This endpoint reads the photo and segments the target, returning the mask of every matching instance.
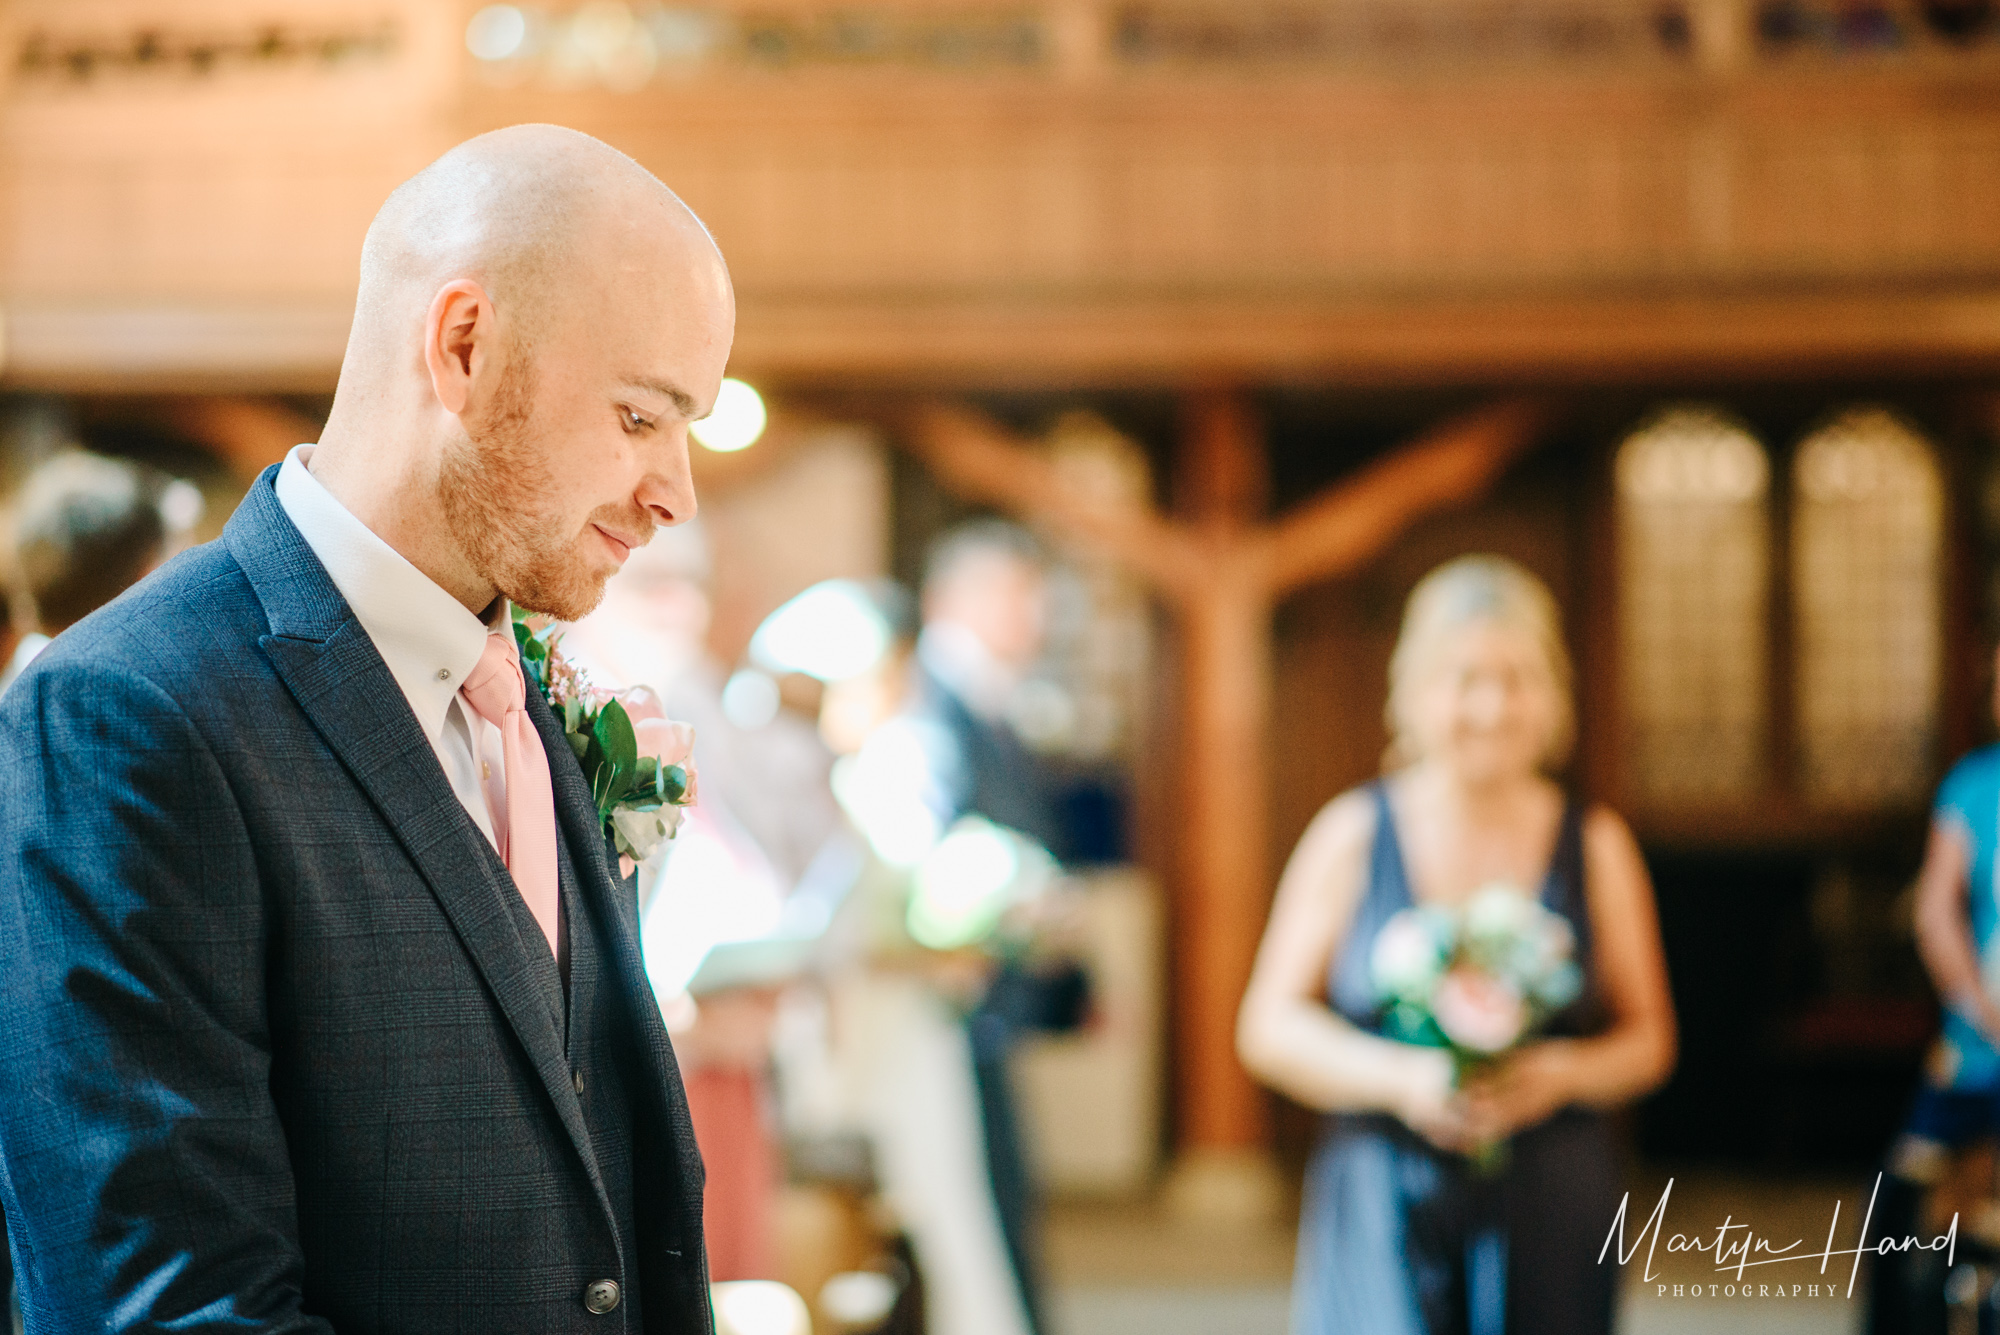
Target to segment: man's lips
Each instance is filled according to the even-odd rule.
[[[623,537],[599,525],[593,524],[593,528],[610,544],[617,559],[622,563],[636,546],[640,545],[636,540]]]

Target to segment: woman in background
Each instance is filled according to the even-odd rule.
[[[1294,1293],[1294,1335],[1600,1335],[1611,1328],[1618,1258],[1597,1262],[1620,1196],[1606,1112],[1656,1087],[1672,1068],[1676,1038],[1649,879],[1627,826],[1607,809],[1582,810],[1544,772],[1563,762],[1573,731],[1568,665],[1555,605],[1545,586],[1515,563],[1473,555],[1433,570],[1412,594],[1392,661],[1387,716],[1397,769],[1332,801],[1308,827],[1284,874],[1239,1021],[1239,1053],[1253,1073],[1297,1100],[1331,1115],[1308,1169]],[[1542,904],[1570,920],[1584,991],[1534,1039],[1457,1088],[1448,1052],[1385,1039],[1368,961],[1375,936],[1392,914],[1412,905],[1456,906],[1494,880],[1539,889]],[[1504,1169],[1482,1173],[1465,1154],[1501,1139],[1511,1143]]]

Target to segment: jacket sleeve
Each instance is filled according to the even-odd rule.
[[[332,1335],[328,1324],[304,1314],[293,1174],[270,1090],[271,1046],[266,996],[267,918],[254,851],[225,771],[183,708],[139,673],[92,664],[58,646],[0,697],[0,991],[8,1023],[0,1027],[0,1178],[29,1330],[41,1332],[215,1332]]]

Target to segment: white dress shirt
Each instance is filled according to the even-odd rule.
[[[495,812],[504,820],[504,759],[499,731],[466,706],[458,692],[482,654],[490,628],[511,632],[506,601],[499,599],[496,625],[491,628],[357,519],[306,468],[313,446],[299,445],[290,452],[276,480],[276,498],[323,566],[384,660],[432,747],[454,792],[476,824],[497,849]]]
[[[1009,707],[1022,681],[1019,673],[1000,661],[973,630],[956,622],[940,619],[924,626],[917,640],[916,654],[921,665],[974,714],[987,723],[1005,725]]]

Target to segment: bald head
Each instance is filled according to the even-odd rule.
[[[532,343],[562,311],[563,299],[591,286],[605,268],[683,265],[727,282],[721,255],[704,226],[670,189],[632,158],[583,133],[554,125],[522,125],[483,134],[452,149],[394,191],[378,213],[363,244],[356,324],[388,337],[393,327],[417,317],[441,285],[465,277],[481,283],[511,333]]]
[[[482,135],[451,150],[397,189],[379,210],[363,245],[356,313],[332,415],[311,469],[358,516],[469,605],[498,591],[531,608],[570,618],[594,606],[606,577],[659,526],[691,518],[695,505],[686,460],[686,426],[713,406],[733,335],[734,305],[726,267],[709,232],[675,194],[636,161],[585,134],[555,126],[528,124]],[[420,561],[388,532],[401,512],[413,545],[427,546],[421,527],[445,520],[445,548]]]

